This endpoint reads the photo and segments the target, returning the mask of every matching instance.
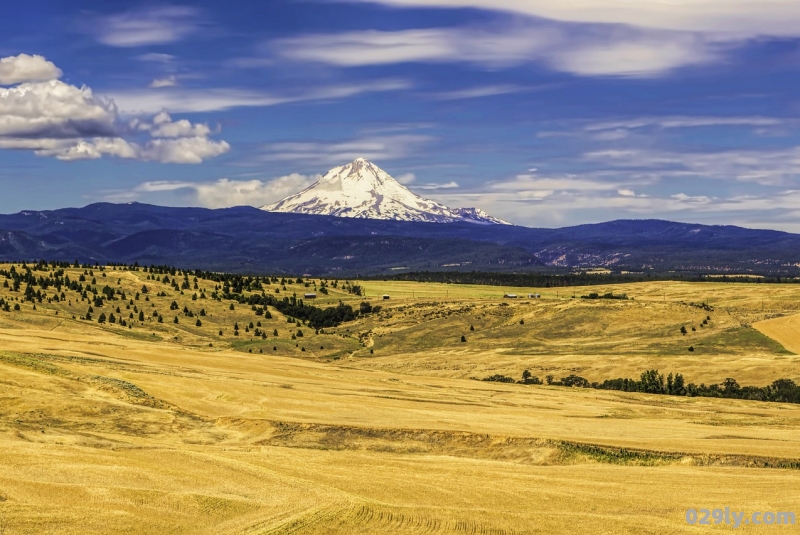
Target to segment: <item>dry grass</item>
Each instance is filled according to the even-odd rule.
[[[636,297],[634,301],[590,302],[544,295],[541,301],[500,306],[497,289],[423,285],[430,294],[444,289],[453,296],[402,297],[412,283],[366,283],[368,295],[392,293],[382,313],[318,335],[304,326],[306,353],[290,339],[286,318],[261,319],[265,331],[280,330],[266,341],[231,333],[233,322],[257,321],[250,309],[228,310],[229,303],[200,300],[151,284],[169,296],[135,303],[167,313],[170,301],[209,313],[199,329],[180,315],[178,324],[147,321],[130,329],[71,319],[85,312],[86,302],[22,304],[22,311],[0,314],[0,531],[7,521],[6,533],[192,533],[695,533],[683,520],[686,507],[730,507],[746,511],[799,509],[790,489],[800,481],[800,406],[699,398],[682,398],[551,387],[498,384],[464,379],[474,373],[518,373],[525,367],[558,373],[576,370],[593,379],[611,375],[635,375],[649,365],[682,371],[699,383],[730,375],[761,384],[777,374],[796,377],[796,356],[748,325],[767,315],[792,313],[792,286],[662,283],[612,288]],[[708,312],[685,304],[705,293],[712,295],[712,322],[684,338],[675,328],[699,324]],[[143,272],[106,273],[129,293],[141,287]],[[468,321],[475,325],[466,345],[456,341]],[[327,302],[359,299],[334,289]],[[681,349],[688,341],[703,349],[691,355]],[[788,349],[796,342],[774,335]],[[213,283],[197,281],[210,292]]]

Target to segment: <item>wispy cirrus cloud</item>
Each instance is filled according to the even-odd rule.
[[[202,26],[200,9],[190,6],[157,6],[97,17],[92,20],[91,25],[86,25],[85,29],[89,32],[94,34],[98,41],[109,46],[118,47],[135,47],[176,42],[198,31]],[[157,55],[150,55],[148,60],[153,60]]]
[[[413,134],[399,134],[397,135],[372,135],[345,141],[331,142],[286,142],[274,143],[264,146],[261,154],[255,158],[255,162],[301,162],[305,164],[328,166],[340,165],[360,157],[375,161],[388,161],[406,157],[419,151],[425,145],[433,140],[432,136]],[[410,183],[414,180],[413,176],[404,176],[405,183]]]
[[[476,8],[494,11],[502,11],[563,22],[620,25],[681,32],[704,33],[716,33],[728,38],[750,38],[762,36],[790,37],[800,35],[800,6],[793,0],[773,0],[769,2],[755,2],[751,0],[716,0],[661,2],[642,2],[626,0],[560,0],[556,2],[549,0],[353,0],[362,2],[404,7]]]
[[[434,99],[441,100],[456,100],[480,98],[517,93],[531,89],[522,86],[511,84],[493,85],[478,86],[456,90],[439,92],[432,95]]]
[[[555,70],[582,76],[622,76],[643,77],[658,76],[677,68],[715,61],[725,48],[720,42],[696,34],[661,31],[644,31],[633,28],[604,27],[578,28],[529,21],[481,27],[457,27],[387,31],[368,30],[321,34],[308,34],[275,40],[265,45],[266,52],[286,60],[321,63],[341,67],[371,66],[404,63],[470,63],[486,69],[496,69],[535,62]]]
[[[149,85],[150,88],[157,88],[174,87],[179,85],[178,81],[175,75],[170,75],[163,78],[157,78],[152,81]]]
[[[765,127],[778,126],[785,123],[786,119],[773,117],[755,116],[668,116],[664,117],[652,116],[650,117],[640,117],[615,121],[615,120],[591,123],[584,127],[589,131],[600,130],[633,129],[652,127],[664,129],[724,126],[742,126]]]
[[[229,88],[195,88],[167,87],[111,91],[110,95],[119,107],[122,113],[157,113],[164,109],[178,113],[188,113],[222,111],[240,107],[265,107],[291,103],[342,99],[373,92],[388,92],[407,89],[412,86],[411,82],[399,78],[346,84],[321,86],[315,89],[280,93],[274,93],[260,90]]]
[[[800,185],[800,146],[776,150],[728,150],[713,152],[673,152],[665,150],[639,149],[621,149],[586,152],[581,158],[607,170],[646,170],[663,178],[676,177],[691,177],[720,180],[729,180],[754,183],[767,186],[789,186]]]
[[[145,62],[169,63],[177,59],[174,55],[163,53],[157,53],[152,52],[135,56],[137,60]]]
[[[555,32],[544,28],[539,31],[518,31],[511,33],[506,31],[450,28],[436,28],[393,31],[370,30],[325,34],[310,34],[276,40],[268,47],[285,59],[325,63],[345,67],[413,62],[432,62],[461,61],[489,65],[517,64],[523,62],[558,38]]]
[[[443,183],[432,183],[416,185],[415,188],[418,189],[430,191],[454,189],[459,188],[459,184],[454,181]]]

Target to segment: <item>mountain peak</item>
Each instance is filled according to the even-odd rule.
[[[443,223],[461,221],[488,224],[509,224],[474,208],[452,209],[434,201],[423,198],[413,193],[376,165],[364,158],[357,158],[353,162],[332,169],[309,187],[274,204],[262,207],[266,211],[301,213],[344,217]]]

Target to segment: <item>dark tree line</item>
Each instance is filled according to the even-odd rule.
[[[551,374],[546,377],[546,384],[557,386],[574,387],[679,396],[728,398],[771,402],[800,403],[800,386],[790,379],[786,378],[778,379],[765,386],[741,386],[734,378],[726,378],[722,383],[709,385],[703,384],[686,383],[682,373],[671,373],[665,376],[657,370],[648,370],[640,374],[640,379],[620,378],[606,380],[601,383],[589,381],[583,377],[572,374],[556,381]],[[540,378],[530,375],[529,371],[525,370],[522,381],[515,381],[513,378],[498,374],[482,379],[486,381],[491,381],[512,383],[541,384]]]
[[[601,295],[595,292],[593,292],[581,297],[581,299],[594,300],[598,299],[621,300],[627,300],[628,298],[626,294],[614,294],[610,292]]]
[[[669,274],[665,273],[624,274],[598,274],[576,273],[565,274],[545,273],[517,273],[467,272],[432,272],[425,271],[401,273],[390,275],[363,277],[368,280],[390,280],[500,286],[535,287],[539,288],[602,285],[654,281],[696,281],[768,283],[800,283],[800,280],[791,277],[767,276],[760,278],[722,276],[718,278],[709,279],[702,273]]]

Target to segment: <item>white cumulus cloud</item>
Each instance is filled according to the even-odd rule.
[[[227,152],[230,148],[228,142],[210,140],[211,128],[205,124],[195,124],[185,119],[175,120],[164,110],[150,120],[140,117],[124,123],[113,100],[95,95],[91,88],[74,86],[55,79],[35,82],[28,81],[6,88],[0,87],[0,149],[29,150],[40,156],[51,156],[65,161],[95,159],[105,156],[169,163],[199,163]],[[9,79],[27,79],[44,76],[45,70],[25,66],[21,69],[9,68],[5,72]],[[0,59],[0,65],[18,65],[20,56]],[[62,72],[43,58],[39,58],[34,65],[52,65],[51,73]],[[137,135],[152,138],[145,141],[136,141]]]
[[[148,142],[140,152],[142,159],[164,163],[198,164],[207,159],[215,157],[225,153],[230,149],[230,145],[224,141],[214,141],[204,137],[189,137],[191,138],[168,139],[155,139]]]
[[[138,148],[135,144],[131,144],[121,138],[96,138],[89,140],[81,140],[76,142],[66,143],[59,147],[49,148],[44,148],[36,151],[37,154],[43,156],[53,156],[61,160],[67,161],[91,159],[96,159],[100,158],[104,155],[110,155],[129,159],[138,157]]]
[[[153,137],[169,138],[190,137],[206,137],[211,133],[211,129],[205,124],[194,124],[185,119],[173,121],[168,113],[162,111],[154,117],[153,123],[148,129]]]
[[[62,138],[89,135],[110,135],[116,131],[117,110],[112,101],[95,96],[90,88],[84,87],[80,88],[55,80],[45,82],[25,83],[8,88],[0,88],[0,136],[28,136]]]
[[[39,82],[57,79],[61,77],[62,71],[51,62],[39,55],[20,54],[15,56],[0,58],[0,85],[11,85],[26,82]]]

